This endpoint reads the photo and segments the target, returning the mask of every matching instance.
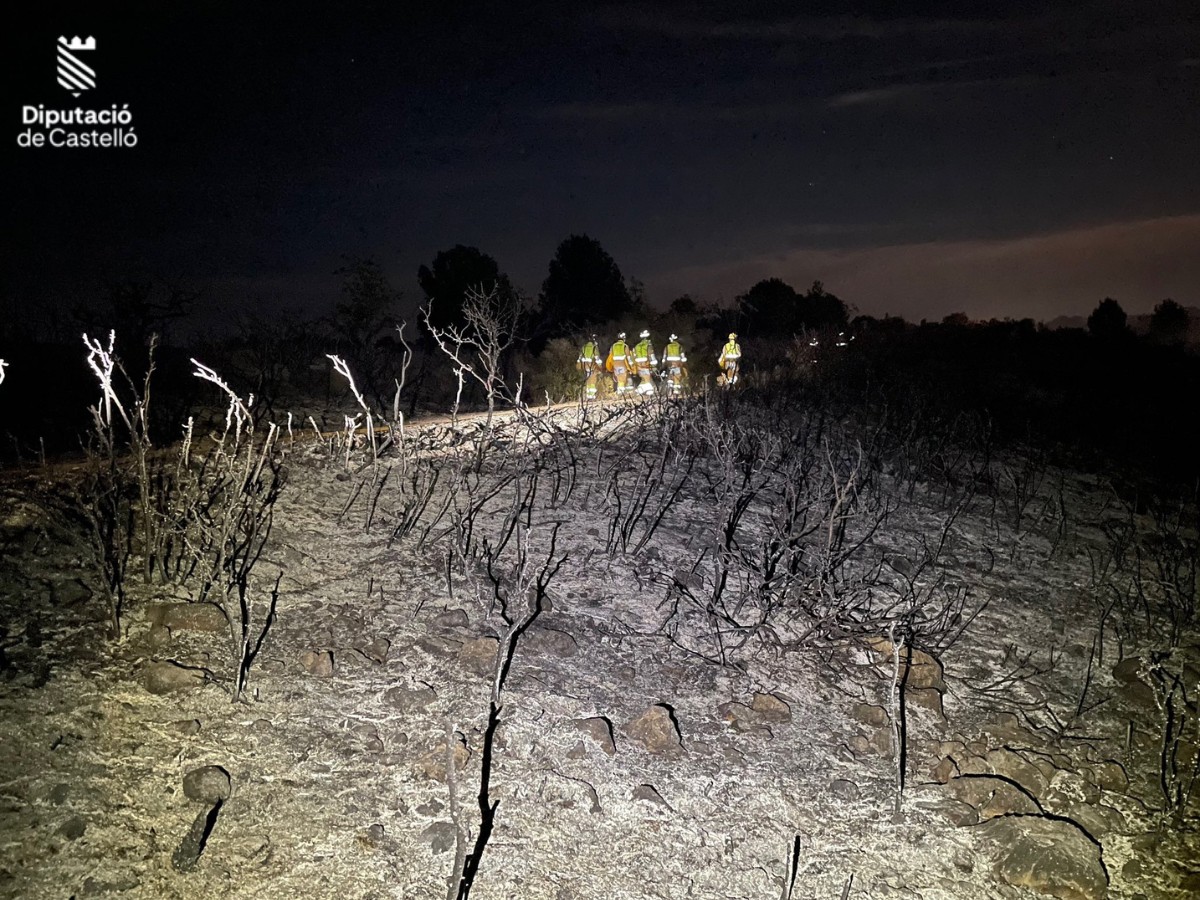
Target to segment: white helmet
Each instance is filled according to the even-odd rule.
[[[618,339],[623,340],[627,337],[625,332],[620,332],[618,335]]]
[[[649,330],[643,330],[640,334],[641,339],[642,338],[649,338],[650,334]]]
[[[669,341],[673,341],[677,340],[678,336],[676,334],[672,333],[669,337]]]

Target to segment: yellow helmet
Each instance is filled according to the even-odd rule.
[[[734,333],[730,333],[728,339],[731,340],[736,340],[738,334]]]

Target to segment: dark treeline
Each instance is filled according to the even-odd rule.
[[[1002,441],[1039,435],[1075,452],[1103,456],[1171,479],[1194,479],[1200,466],[1181,436],[1200,393],[1200,358],[1187,348],[1189,312],[1171,299],[1158,304],[1144,335],[1135,335],[1118,301],[1101,299],[1084,328],[1049,330],[1031,320],[975,322],[958,313],[933,324],[858,315],[817,280],[803,293],[776,277],[759,281],[729,303],[704,303],[684,294],[662,308],[651,306],[639,281],[627,278],[597,240],[574,234],[559,245],[537,298],[524,296],[489,254],[461,244],[443,251],[416,272],[419,303],[414,305],[373,260],[349,260],[340,271],[342,290],[321,316],[241,314],[216,337],[186,341],[178,336],[198,315],[198,295],[148,280],[109,284],[100,303],[62,316],[52,327],[35,328],[10,297],[0,323],[0,358],[8,362],[0,389],[0,460],[7,464],[78,451],[100,391],[81,334],[106,343],[110,329],[130,383],[142,392],[150,364],[152,436],[161,445],[174,441],[190,415],[203,425],[224,406],[210,386],[192,376],[191,356],[212,367],[243,397],[253,394],[255,412],[281,423],[291,411],[295,428],[340,428],[355,406],[345,381],[333,371],[329,353],[346,360],[365,399],[385,416],[392,408],[406,353],[413,354],[399,408],[407,416],[447,410],[460,389],[448,359],[439,352],[433,333],[472,336],[464,310],[472,291],[511,299],[521,310],[501,371],[510,389],[520,381],[523,402],[575,399],[581,386],[574,365],[580,345],[594,334],[604,347],[622,330],[632,336],[647,327],[660,347],[676,332],[688,354],[691,388],[714,383],[716,354],[730,331],[739,335],[750,380],[831,380],[857,402],[924,403],[985,416]],[[468,382],[461,387],[464,408],[483,404],[480,388]]]

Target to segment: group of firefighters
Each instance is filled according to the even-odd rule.
[[[585,376],[585,395],[588,400],[597,398],[601,371],[611,374],[617,395],[635,392],[639,394],[655,394],[654,378],[656,374],[666,381],[669,396],[679,396],[682,392],[684,379],[687,375],[687,357],[676,334],[672,333],[664,350],[661,368],[648,330],[642,330],[638,343],[630,347],[626,340],[626,332],[620,332],[604,358],[597,336],[593,334],[583,346],[576,365]],[[718,364],[722,371],[719,383],[729,387],[737,383],[741,352],[736,333],[730,333],[727,341],[718,357]],[[638,383],[632,384],[635,376]]]

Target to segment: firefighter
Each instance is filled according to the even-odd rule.
[[[650,337],[650,330],[643,330],[640,334],[641,341],[633,348],[634,365],[639,379],[637,387],[637,393],[645,395],[654,393],[653,376],[653,367],[657,366],[658,362]]]
[[[683,385],[682,381],[686,373],[686,356],[676,334],[672,333],[664,350],[664,361],[668,387],[668,391],[671,396],[677,396],[681,394]]]
[[[577,362],[577,369],[585,374],[585,396],[589,401],[597,398],[599,373],[604,365],[604,361],[599,355],[600,350],[597,337],[594,333],[589,341],[584,344]]]
[[[632,390],[632,386],[627,382],[633,370],[633,356],[625,340],[626,336],[625,332],[620,332],[617,339],[611,347],[605,363],[606,369],[614,376],[616,394],[624,394]]]
[[[722,349],[718,361],[719,366],[723,369],[724,386],[731,386],[737,383],[741,354],[741,349],[737,341],[737,333],[730,333],[727,342]]]

